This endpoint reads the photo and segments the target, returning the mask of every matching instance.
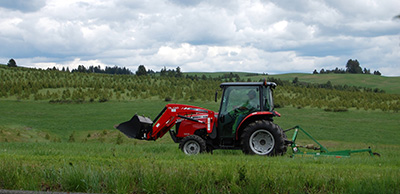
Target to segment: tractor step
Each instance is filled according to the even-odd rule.
[[[234,147],[234,139],[230,138],[224,138],[222,139],[221,139],[220,143],[220,147]]]

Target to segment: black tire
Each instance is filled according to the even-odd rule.
[[[182,139],[182,140],[179,145],[179,147],[185,154],[190,155],[194,155],[205,152],[206,150],[206,143],[204,139],[197,135],[191,135]]]
[[[241,138],[241,145],[243,153],[248,154],[253,154],[265,156],[274,156],[281,155],[285,154],[287,150],[287,146],[285,143],[285,139],[286,135],[280,127],[270,121],[262,120],[258,120],[249,124],[243,131]]]

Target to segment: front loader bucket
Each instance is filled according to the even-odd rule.
[[[128,121],[115,126],[115,128],[119,130],[123,133],[130,138],[141,139],[146,139],[146,134],[152,130],[152,125],[153,123],[151,119],[147,117],[139,116],[136,114]]]

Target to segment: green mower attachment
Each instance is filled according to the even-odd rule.
[[[295,127],[285,130],[284,132],[286,132],[294,129],[295,131],[294,133],[291,141],[289,141],[293,153],[291,157],[299,156],[303,157],[312,156],[316,157],[321,156],[332,156],[337,158],[348,157],[353,153],[356,153],[367,152],[372,156],[380,156],[380,154],[378,153],[372,152],[371,148],[354,150],[329,151],[327,148],[322,145],[307,132],[299,126],[295,126]],[[303,132],[303,133],[316,143],[319,147],[315,147],[313,144],[309,144],[304,146],[296,144],[296,142],[299,131]],[[304,151],[302,151],[301,148],[304,148],[314,150],[310,152]]]

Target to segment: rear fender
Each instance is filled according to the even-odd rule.
[[[246,116],[241,122],[238,127],[236,131],[236,140],[238,140],[242,132],[247,125],[257,120],[270,120],[272,121],[274,116],[278,116],[278,117],[282,116],[277,112],[275,111],[269,112],[271,111],[260,111],[258,112],[254,112]]]

